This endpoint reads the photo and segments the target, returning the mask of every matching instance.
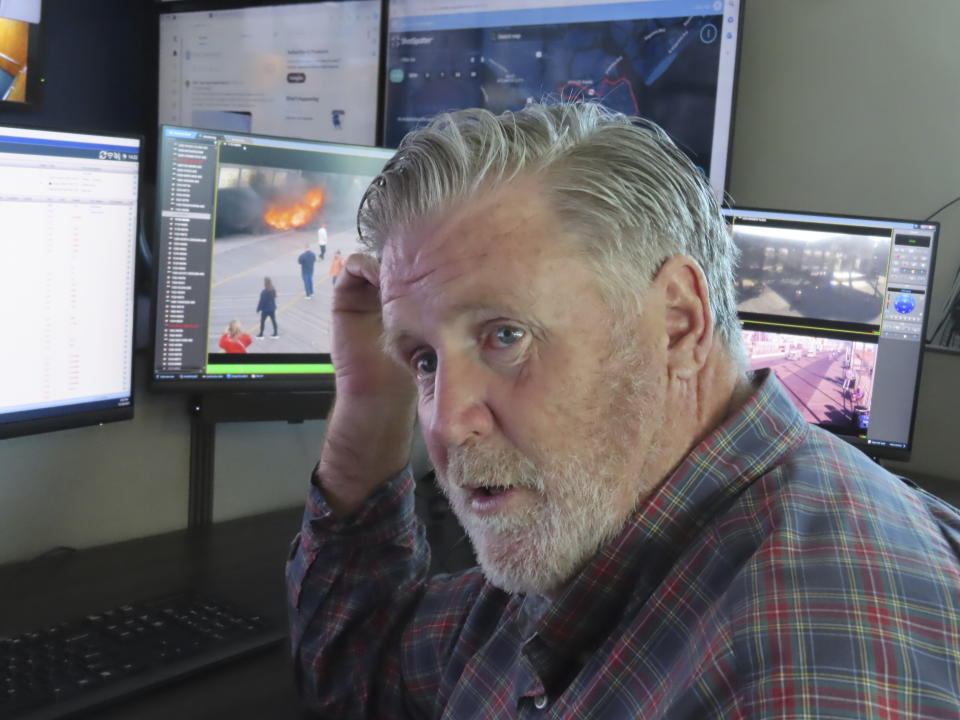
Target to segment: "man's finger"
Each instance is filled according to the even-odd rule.
[[[362,312],[370,312],[379,311],[380,307],[379,294],[379,262],[372,256],[361,254],[352,254],[347,260],[339,280],[334,288],[333,299],[333,311]]]
[[[370,255],[362,253],[354,253],[348,257],[344,268],[346,272],[355,278],[361,278],[375,287],[379,287],[379,271],[380,265],[378,260],[374,257]]]

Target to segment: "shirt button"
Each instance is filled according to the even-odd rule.
[[[544,709],[547,705],[547,696],[542,694],[535,697],[534,700],[534,705],[536,709],[540,710]]]

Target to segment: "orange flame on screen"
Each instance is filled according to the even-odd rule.
[[[316,216],[317,212],[324,204],[324,191],[320,188],[311,188],[300,199],[291,203],[271,205],[264,214],[263,219],[266,224],[278,230],[288,230],[292,228],[299,228],[305,226]]]

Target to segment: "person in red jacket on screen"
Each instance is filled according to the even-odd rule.
[[[246,353],[246,348],[251,344],[252,340],[250,336],[243,329],[240,323],[236,320],[231,320],[227,328],[220,338],[219,346],[225,353]]]

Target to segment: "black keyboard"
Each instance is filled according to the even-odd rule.
[[[64,717],[91,709],[282,642],[286,631],[261,617],[240,612],[225,603],[191,595],[178,596],[116,607],[73,622],[63,623],[40,631],[0,638],[0,718],[35,720]]]

